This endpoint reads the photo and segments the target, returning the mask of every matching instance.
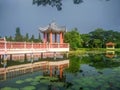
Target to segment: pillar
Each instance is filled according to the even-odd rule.
[[[60,43],[63,43],[63,34],[64,33],[60,32]]]
[[[2,59],[2,55],[0,55],[0,62]]]
[[[62,79],[63,75],[63,67],[64,66],[60,65],[60,71],[59,69],[60,73],[59,71],[60,75],[60,79]]]
[[[52,66],[50,66],[50,77],[52,77]]]
[[[34,56],[32,52],[31,54],[31,62],[32,64],[34,60]]]
[[[54,60],[56,60],[56,52],[54,52]]]
[[[4,68],[6,68],[7,64],[7,54],[5,54],[3,58],[5,59],[3,59],[4,61],[3,60]]]
[[[10,54],[10,59],[12,62],[12,54]]]
[[[52,32],[50,32],[50,44],[52,44]]]
[[[41,59],[43,59],[43,53],[41,53]]]
[[[46,40],[46,33],[44,31],[43,36],[43,41],[45,44]]]
[[[57,43],[57,33],[55,33],[55,43]]]
[[[27,58],[27,54],[24,54],[24,59],[26,62]]]

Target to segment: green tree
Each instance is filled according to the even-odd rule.
[[[33,41],[33,43],[35,38],[33,34],[30,39],[30,41]]]
[[[77,29],[78,28],[74,28],[74,29],[66,33],[65,32],[64,38],[64,42],[71,44],[70,45],[70,49],[76,50],[78,48],[82,47],[82,40],[80,34]]]
[[[98,28],[93,31],[89,33],[90,37],[90,41],[89,44],[90,46],[95,47],[103,47],[104,44],[105,46],[105,39],[106,41],[105,37],[105,33],[106,31],[105,30],[101,28]],[[90,44],[91,44],[92,45],[90,45]]]
[[[88,47],[89,47],[90,35],[88,34],[81,34],[81,37],[83,41],[83,47],[87,48]]]
[[[94,47],[97,48],[103,47],[102,46],[102,44],[100,39],[94,39],[93,44],[94,42]]]
[[[62,10],[63,1],[65,0],[33,0],[33,4],[37,4],[37,6],[43,5],[41,6],[47,6],[48,5],[52,7],[56,7],[58,11]],[[75,4],[79,4],[84,2],[84,0],[73,0],[74,5]],[[108,1],[110,0],[106,0],[104,1]]]
[[[9,41],[13,41],[13,40],[12,36],[8,36],[10,37],[6,37],[6,40]]]
[[[41,38],[41,34],[39,32],[38,41],[38,42],[42,42]]]
[[[29,34],[27,32],[25,36],[25,41],[28,42],[29,40]]]
[[[21,35],[20,28],[18,26],[16,29],[15,37],[15,41],[23,41],[23,36]]]

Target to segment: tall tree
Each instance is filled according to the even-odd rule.
[[[38,41],[41,42],[42,41],[41,38],[41,34],[39,32]]]
[[[88,34],[81,34],[81,37],[83,41],[83,47],[87,48],[88,47],[89,47],[90,35]]]
[[[29,40],[29,34],[27,32],[25,36],[25,41],[28,42]]]
[[[20,29],[18,26],[16,29],[15,37],[15,41],[23,41],[23,38],[21,34]]]
[[[33,41],[34,43],[35,38],[33,34],[30,39],[30,41]]]
[[[80,34],[77,29],[78,28],[74,28],[74,29],[66,33],[65,32],[64,38],[64,42],[69,43],[70,44],[70,48],[76,50],[78,48],[82,47],[82,40]]]

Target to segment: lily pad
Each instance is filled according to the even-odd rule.
[[[24,80],[27,82],[30,82],[34,80],[32,78],[28,78]]]
[[[21,84],[25,81],[21,80],[16,81],[17,84]]]
[[[61,87],[63,87],[64,83],[62,82],[56,82],[58,83],[54,82],[54,84],[53,82],[54,86]]]
[[[1,88],[0,90],[18,90],[20,89],[9,87],[3,87],[5,88]]]
[[[40,89],[38,90],[48,90],[48,88],[46,87],[40,87]]]
[[[33,86],[27,86],[23,88],[20,89],[23,90],[33,90],[37,89]]]
[[[42,79],[44,80],[40,80],[40,83],[47,84],[49,84],[51,82],[47,79]]]
[[[32,82],[31,85],[35,85],[39,84],[39,82]]]

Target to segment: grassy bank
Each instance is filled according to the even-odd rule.
[[[73,50],[69,51],[69,54],[73,54],[77,55],[87,53],[103,53],[107,51],[112,50],[112,49],[100,48],[80,48],[76,50]],[[114,51],[119,52],[120,52],[120,48],[116,48],[115,50],[114,48]]]

